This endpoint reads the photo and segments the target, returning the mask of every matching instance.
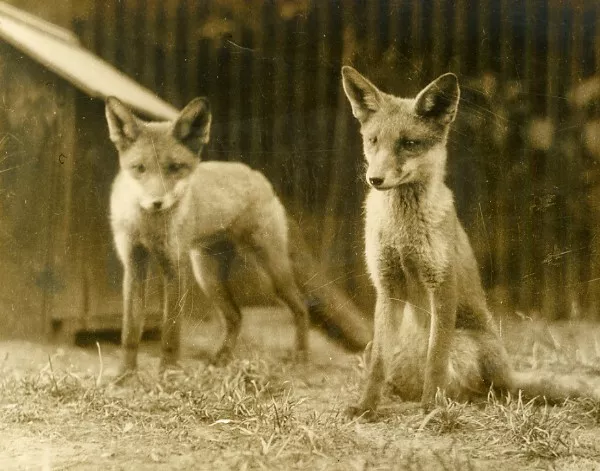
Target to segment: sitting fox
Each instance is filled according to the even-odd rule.
[[[413,99],[404,99],[384,93],[354,69],[342,67],[343,87],[360,126],[367,165],[366,179],[371,188],[366,201],[365,245],[367,265],[377,293],[374,320],[374,336],[368,351],[366,386],[358,403],[347,411],[350,416],[374,415],[384,381],[389,382],[404,400],[420,401],[424,409],[433,405],[438,389],[457,400],[465,400],[488,393],[490,388],[502,392],[515,392],[521,389],[528,396],[543,396],[555,400],[569,396],[589,396],[600,399],[600,389],[570,377],[543,376],[512,371],[506,352],[487,307],[477,265],[467,236],[457,217],[452,193],[445,183],[446,143],[450,127],[456,116],[460,93],[457,77],[449,73],[441,76],[426,87]]]
[[[119,153],[120,171],[114,182],[110,202],[111,223],[117,251],[124,268],[123,288],[124,310],[122,336],[123,355],[119,375],[124,376],[136,369],[137,353],[143,326],[144,284],[150,255],[156,259],[164,275],[164,309],[161,368],[175,364],[179,353],[181,308],[185,288],[181,284],[180,267],[185,257],[190,257],[195,278],[206,295],[222,313],[226,326],[226,337],[217,354],[217,361],[225,361],[230,357],[240,330],[241,314],[232,297],[226,282],[228,275],[217,257],[224,240],[254,252],[270,276],[277,295],[293,312],[296,328],[296,347],[301,358],[307,355],[308,314],[293,275],[288,250],[288,230],[285,210],[267,179],[260,173],[241,163],[200,162],[201,149],[209,140],[211,113],[207,99],[197,97],[185,107],[174,122],[145,122],[136,117],[117,98],[108,98],[106,105],[106,115],[111,139]]]

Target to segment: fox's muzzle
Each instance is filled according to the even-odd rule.
[[[142,209],[148,212],[159,212],[167,210],[173,206],[176,200],[167,194],[163,197],[145,197],[140,200],[140,205]]]

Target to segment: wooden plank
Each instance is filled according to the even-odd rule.
[[[138,59],[141,55],[137,48],[139,44],[139,32],[138,27],[141,14],[139,0],[124,0],[118,3],[118,16],[119,20],[123,26],[120,32],[119,42],[122,56],[119,61],[118,65],[121,70],[131,77],[136,77],[140,71],[138,63]]]
[[[329,32],[329,17],[333,4],[329,2],[316,2],[315,7],[317,23],[317,45],[318,49],[317,80],[317,87],[315,91],[317,99],[316,110],[316,145],[311,151],[310,163],[306,162],[313,170],[312,175],[316,174],[314,169],[318,169],[318,176],[328,182],[332,169],[329,152],[333,145],[329,128],[333,105],[330,94],[330,81],[336,72],[331,69],[331,49],[328,44]],[[323,188],[317,184],[314,188],[314,196],[311,202],[310,209],[321,219],[325,210],[321,202],[325,200],[326,194]]]
[[[570,62],[569,67],[569,74],[567,82],[567,87],[571,89],[577,86],[581,81],[582,77],[583,47],[584,13],[584,6],[582,1],[578,0],[571,3],[572,21],[569,49],[570,50],[569,57]]]
[[[510,16],[511,10],[511,0],[500,0],[500,14],[502,19],[500,27],[500,55],[502,59],[501,62],[500,80],[504,83],[507,79],[511,78],[510,64],[512,63],[512,59],[513,53],[511,44],[512,30],[512,20]]]
[[[560,34],[562,19],[562,12],[553,0],[548,0],[548,14],[547,37],[548,46],[546,58],[547,63],[546,98],[546,114],[554,123],[558,122],[560,112],[557,99],[560,93],[559,88],[559,79],[562,67],[560,49],[561,51]],[[564,303],[562,299],[561,288],[564,284],[561,266],[552,262],[551,252],[546,254],[546,259],[543,264],[543,282],[542,311],[547,318],[551,318],[563,309]],[[560,224],[562,224],[563,218],[557,219],[558,215],[555,210],[545,212],[543,229],[545,245],[547,251],[555,250],[559,243]],[[549,159],[548,163],[547,174],[548,179],[554,180],[561,170],[562,164],[555,159]]]
[[[283,54],[283,49],[285,42],[285,24],[278,13],[276,4],[272,4],[273,37],[265,40],[272,41],[273,45],[266,57],[272,58],[274,69],[272,72],[273,86],[272,90],[273,94],[272,123],[271,159],[267,164],[269,176],[277,187],[283,191],[289,176],[283,173],[283,169],[287,159],[289,159],[289,148],[286,141],[287,124],[286,109],[287,78],[286,59]]]
[[[595,62],[595,73],[600,75],[600,3],[594,1],[595,9],[595,38],[594,42]]]
[[[470,50],[470,46],[467,39],[467,5],[466,0],[458,0],[455,2],[454,17],[453,45],[453,59],[452,70],[458,74],[465,72],[465,59]]]
[[[200,37],[199,33],[200,15],[200,7],[199,2],[192,0],[185,1],[185,14],[187,17],[187,27],[186,31],[187,41],[185,59],[184,75],[187,81],[188,85],[183,95],[186,102],[191,100],[192,98],[200,95],[202,88],[200,83],[199,70],[203,65],[200,61]]]
[[[583,266],[589,262],[588,257],[582,258],[585,254],[580,237],[588,222],[581,217],[585,210],[583,206],[580,211],[568,215],[568,220],[571,227],[567,231],[565,263],[565,274],[566,284],[569,288],[563,287],[565,297],[568,301],[566,308],[566,316],[572,316],[574,312],[580,312],[584,297],[584,290],[588,283],[581,283],[580,272],[586,271]],[[565,84],[567,90],[572,90],[581,83],[583,72],[583,52],[584,6],[582,0],[576,0],[571,3],[572,19],[570,44],[568,45],[570,61],[569,73]],[[564,187],[568,187],[567,176],[562,172]],[[583,158],[579,154],[576,158]]]
[[[46,9],[47,5],[39,5],[39,11],[37,11],[35,16],[19,8],[14,7],[7,3],[3,2],[0,5],[0,14],[8,16],[67,42],[74,44],[78,44],[79,40],[69,29],[72,21],[81,10],[81,4],[73,5],[69,2],[65,2],[55,3],[50,10]],[[66,26],[67,28],[56,25],[58,24]]]
[[[144,66],[143,78],[145,86],[146,86],[153,90],[157,90],[156,69],[156,47],[154,41],[151,39],[155,38],[158,6],[159,2],[158,0],[145,0],[146,3],[144,29],[145,35],[145,47],[143,53],[145,57]]]
[[[354,119],[349,109],[346,97],[342,89],[341,76],[339,76],[339,91],[334,116],[333,152],[331,165],[334,170],[330,173],[330,177],[326,186],[327,192],[325,203],[323,207],[320,260],[326,269],[330,269],[332,261],[333,252],[339,232],[341,205],[341,201],[345,194],[345,185],[348,180],[352,180],[352,175],[354,167],[348,160],[349,155],[353,155],[348,148],[348,135],[350,119]],[[353,37],[352,12],[351,8],[345,8],[342,14],[341,27],[344,31],[343,46],[341,53],[341,63],[350,64],[353,54]],[[349,167],[350,171],[343,171]]]
[[[103,45],[101,54],[104,59],[117,67],[117,52],[119,39],[117,35],[117,30],[116,26],[117,20],[116,2],[104,2],[101,12],[101,16],[103,24],[102,28],[103,38]]]
[[[94,22],[97,15],[96,11],[97,7],[96,1],[92,0],[82,0],[75,5],[74,4],[73,17],[73,29],[78,38],[83,46],[94,51],[96,30],[94,26]]]
[[[229,88],[229,111],[228,134],[228,141],[227,145],[228,151],[228,158],[234,160],[242,160],[241,137],[242,120],[241,115],[242,100],[241,87],[242,73],[241,64],[244,51],[242,36],[242,31],[240,27],[236,27],[233,31],[230,39],[227,40],[226,46],[229,50],[229,81],[227,85]]]
[[[254,52],[251,65],[251,78],[254,85],[253,92],[251,95],[251,127],[252,129],[249,149],[251,154],[253,163],[260,168],[264,165],[265,156],[264,156],[263,127],[264,125],[263,118],[266,111],[266,107],[264,95],[267,91],[266,84],[264,80],[265,69],[264,65],[267,60],[264,49],[264,37],[263,28],[257,28],[252,30],[252,48]],[[264,4],[261,12],[264,16]]]
[[[535,234],[533,230],[532,218],[536,215],[532,198],[537,188],[537,176],[534,172],[535,168],[532,164],[533,154],[526,141],[522,154],[521,171],[522,178],[529,183],[529,187],[517,192],[517,206],[520,215],[519,228],[519,244],[522,248],[519,258],[519,263],[518,267],[520,284],[519,295],[519,308],[528,311],[535,307],[530,305],[537,280],[537,271],[534,254],[536,247]],[[534,45],[534,29],[536,25],[534,5],[534,0],[525,0],[525,14],[527,23],[529,27],[525,29],[525,50],[521,52],[523,56],[523,78],[521,85],[527,98],[532,87],[533,75]]]
[[[179,28],[185,28],[185,24],[179,24],[178,10],[180,7],[180,2],[167,1],[163,3],[162,12],[164,20],[164,29],[161,29],[161,36],[157,38],[159,46],[162,50],[164,55],[164,59],[162,75],[164,78],[164,97],[171,103],[180,108],[185,105],[179,85],[178,75],[182,74],[183,61],[179,61],[178,48],[185,48],[185,44],[179,42],[180,37],[178,33]]]
[[[291,110],[293,131],[292,135],[293,143],[291,151],[294,163],[292,198],[295,207],[292,209],[300,220],[306,207],[306,203],[309,197],[306,193],[307,185],[309,178],[309,168],[312,148],[309,148],[307,136],[308,128],[306,121],[307,104],[306,95],[308,93],[306,76],[310,65],[307,44],[308,40],[305,35],[306,20],[298,18],[295,22],[295,26],[292,32],[294,48],[293,75],[291,79],[293,97],[291,105]]]
[[[445,0],[434,0],[432,14],[432,26],[431,30],[432,34],[432,57],[431,61],[432,73],[432,78],[436,77],[445,72],[447,59],[445,52],[445,47],[447,40],[448,21],[444,14],[447,1]]]
[[[507,304],[511,302],[513,298],[511,272],[511,259],[510,246],[512,242],[511,236],[515,233],[513,229],[515,225],[512,216],[514,212],[511,204],[512,194],[507,189],[508,183],[508,162],[511,156],[507,155],[506,138],[500,144],[499,155],[500,168],[506,172],[499,176],[493,196],[495,204],[494,239],[493,248],[496,285],[496,289],[502,291],[501,298]],[[499,10],[500,18],[499,41],[500,67],[499,82],[503,88],[510,76],[508,64],[510,63],[512,51],[510,40],[511,33],[510,10],[510,0],[501,0]],[[508,126],[509,122],[499,122],[499,126]]]
[[[477,66],[479,74],[490,71],[491,61],[490,36],[491,30],[491,9],[490,0],[481,0],[478,4],[479,9],[478,14],[478,28],[479,34],[478,41]]]
[[[73,317],[78,315],[80,311],[81,288],[80,280],[73,276],[75,264],[70,252],[69,240],[72,227],[72,212],[77,210],[73,203],[73,182],[74,162],[78,155],[76,147],[77,118],[75,112],[75,96],[78,92],[69,84],[58,80],[53,88],[55,96],[54,107],[56,111],[56,120],[54,125],[58,132],[51,140],[50,147],[55,149],[58,155],[48,155],[51,165],[48,173],[51,183],[51,208],[49,212],[48,231],[49,231],[47,269],[63,288],[52,291],[46,291],[47,299],[44,324],[46,328],[46,339],[51,333],[51,319],[59,312],[66,317]]]
[[[116,313],[111,315],[105,314],[93,316],[87,319],[84,326],[71,319],[57,319],[54,323],[53,341],[67,341],[82,347],[89,346],[95,346],[96,341],[105,342],[121,343],[122,319],[122,313]],[[162,323],[162,314],[159,310],[146,313],[143,327],[142,342],[149,340],[159,340]]]
[[[421,1],[414,1],[412,4],[410,23],[411,33],[411,45],[412,57],[411,59],[414,64],[419,64],[418,69],[420,74],[423,57],[423,52],[422,47],[423,41],[421,23],[422,23],[423,7]]]
[[[388,26],[389,30],[390,46],[393,50],[395,55],[398,56],[401,48],[400,41],[401,34],[400,29],[400,13],[402,2],[404,0],[389,0],[388,10],[387,14],[389,15],[389,22]],[[351,22],[351,18],[345,17],[345,21],[349,23]],[[351,9],[345,8],[344,12]]]

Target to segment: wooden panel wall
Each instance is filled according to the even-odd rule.
[[[198,94],[210,97],[214,111],[214,137],[205,158],[242,160],[266,173],[302,226],[313,247],[329,270],[331,279],[346,286],[358,302],[368,307],[373,299],[362,257],[362,202],[365,190],[358,130],[340,86],[340,65],[352,64],[387,91],[409,96],[445,70],[458,73],[463,87],[463,99],[451,146],[448,182],[454,190],[460,214],[472,239],[490,296],[512,310],[541,311],[548,317],[565,317],[581,311],[597,318],[600,295],[600,264],[596,244],[600,202],[596,200],[596,161],[582,150],[577,114],[568,97],[575,86],[597,73],[600,66],[600,4],[590,0],[378,0],[203,0],[123,0],[119,1],[84,0],[69,2],[63,20],[52,18],[74,29],[85,45],[179,107]]]

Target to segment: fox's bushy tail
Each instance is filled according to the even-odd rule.
[[[581,375],[577,374],[563,374],[544,371],[528,371],[524,372],[513,372],[512,376],[512,380],[514,390],[510,392],[517,394],[520,389],[526,398],[531,399],[536,397],[543,398],[550,402],[561,402],[568,398],[588,398],[600,402],[600,375],[594,376],[587,374]]]
[[[305,295],[308,306],[312,324],[322,330],[331,338],[348,350],[355,351],[363,350],[372,337],[372,319],[366,316],[356,305],[345,292],[329,280],[323,272],[323,268],[319,265],[305,241],[298,224],[288,215],[290,256],[297,284]]]

